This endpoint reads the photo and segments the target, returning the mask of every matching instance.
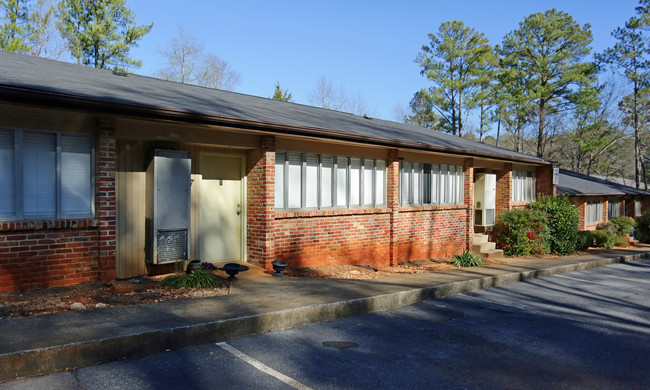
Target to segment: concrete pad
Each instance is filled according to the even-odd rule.
[[[6,381],[126,358],[156,354],[167,350],[215,342],[376,311],[390,310],[423,301],[547,276],[576,271],[643,258],[650,256],[649,248],[602,251],[586,255],[551,258],[505,259],[505,264],[453,270],[444,272],[413,274],[368,280],[317,279],[287,277],[276,278],[249,264],[251,270],[240,274],[240,280],[234,283],[230,295],[198,299],[61,313],[30,317],[0,320],[0,381]]]

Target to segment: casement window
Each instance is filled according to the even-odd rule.
[[[536,179],[535,172],[529,171],[512,171],[512,202],[530,202],[535,201],[536,195]]]
[[[386,204],[386,160],[355,157],[337,156],[298,152],[276,152],[275,179],[275,208],[279,210],[378,207]]]
[[[593,223],[602,221],[602,209],[603,209],[601,201],[588,201],[586,209],[586,223]]]
[[[608,219],[611,219],[620,216],[621,202],[620,200],[609,200],[608,203]]]
[[[20,130],[0,129],[0,200],[0,218],[8,220],[16,220],[42,218],[88,218],[94,215],[94,158],[92,137],[84,134]]]
[[[464,188],[463,171],[462,166],[445,164],[430,164],[406,161],[400,162],[400,201],[402,205],[450,204],[458,204],[463,203]]]

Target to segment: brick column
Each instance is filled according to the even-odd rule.
[[[466,250],[470,251],[472,249],[473,241],[473,229],[474,223],[473,219],[474,209],[474,167],[473,165],[474,161],[471,157],[464,160],[464,202],[466,209]]]
[[[553,184],[553,168],[556,166],[544,166],[538,166],[536,169],[536,195],[555,195],[557,186]]]
[[[586,208],[587,204],[586,199],[587,198],[581,197],[577,199],[576,207],[577,206],[579,213],[579,230],[586,230]]]
[[[264,136],[260,148],[249,152],[247,158],[247,241],[248,261],[255,263],[268,270],[272,269],[271,261],[275,259],[274,227],[275,215],[275,136]]]
[[[602,214],[603,218],[602,219],[603,222],[607,222],[609,220],[608,209],[609,211],[608,203],[608,199],[607,197],[603,197],[602,206],[603,207]]]
[[[506,163],[503,170],[497,171],[496,184],[496,211],[495,211],[497,219],[500,214],[511,209],[512,199],[512,163]]]
[[[95,188],[96,192],[95,199],[95,216],[99,220],[98,235],[98,278],[105,281],[114,280],[116,275],[116,194],[115,181],[116,157],[115,118],[98,118],[95,136],[96,140],[95,151]]]
[[[397,265],[398,257],[399,231],[400,233],[399,222],[399,151],[396,149],[392,149],[388,151],[387,170],[387,206],[391,209],[390,220],[390,265],[393,266]]]

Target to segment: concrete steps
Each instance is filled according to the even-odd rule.
[[[472,240],[473,240],[472,251],[477,254],[483,258],[494,259],[503,257],[503,250],[495,248],[496,243],[488,241],[488,235],[483,234],[479,233],[474,233]]]

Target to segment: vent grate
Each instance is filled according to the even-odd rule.
[[[188,259],[187,250],[187,230],[176,230],[172,231],[168,230],[159,230],[157,233],[157,258],[158,262],[168,262]]]

